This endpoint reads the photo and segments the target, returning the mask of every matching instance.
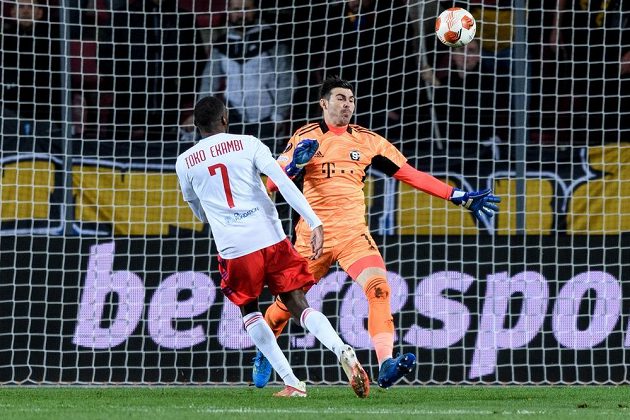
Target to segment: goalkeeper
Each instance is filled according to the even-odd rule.
[[[385,264],[367,226],[365,217],[364,178],[369,165],[417,189],[467,208],[478,219],[483,213],[490,218],[497,210],[500,199],[492,194],[490,189],[478,192],[462,191],[410,166],[404,156],[385,138],[361,126],[348,124],[356,108],[352,84],[335,76],[326,79],[320,89],[320,105],[323,111],[323,121],[307,124],[296,131],[283,152],[277,160],[291,178],[304,171],[303,193],[317,215],[323,221],[326,240],[322,257],[308,261],[310,270],[317,281],[327,274],[331,265],[337,262],[348,275],[362,287],[368,302],[368,331],[374,347],[379,365],[378,386],[388,388],[415,368],[416,358],[411,352],[393,357],[394,339],[394,326],[390,303],[391,290],[387,280]],[[277,337],[282,331],[290,318],[290,313],[279,298],[265,312],[265,319]],[[259,351],[254,359],[253,380],[257,387],[265,386],[271,374],[271,367]],[[310,229],[302,218],[296,226],[296,249],[303,256],[311,255]],[[278,188],[269,179],[267,186],[272,192]]]

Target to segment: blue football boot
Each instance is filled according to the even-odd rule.
[[[270,363],[266,358],[261,351],[257,351],[255,358],[253,360],[253,370],[252,374],[254,385],[258,388],[264,388],[269,381],[272,371],[272,367]]]
[[[416,364],[416,357],[413,353],[400,354],[395,358],[390,358],[384,361],[379,371],[378,382],[379,387],[384,388],[388,388],[395,384],[401,378],[412,371]]]

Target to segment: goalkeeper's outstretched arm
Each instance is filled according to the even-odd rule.
[[[405,163],[398,171],[393,174],[394,178],[407,184],[417,189],[434,196],[445,199],[450,199],[453,189],[453,187],[426,173],[418,170],[407,163]]]
[[[500,197],[494,196],[491,189],[480,191],[467,192],[451,186],[424,172],[417,170],[406,162],[398,171],[393,174],[394,178],[422,191],[434,196],[449,200],[457,205],[461,205],[472,212],[475,218],[480,219],[482,213],[488,217],[492,217],[499,209],[496,204],[501,201]]]

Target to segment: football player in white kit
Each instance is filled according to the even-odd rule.
[[[273,295],[279,295],[294,318],[323,344],[336,354],[357,396],[364,398],[369,394],[369,378],[357,359],[353,348],[343,342],[324,315],[309,306],[302,289],[315,283],[308,269],[307,261],[296,252],[283,230],[276,208],[269,197],[261,179],[261,172],[271,178],[288,203],[305,219],[311,229],[312,260],[318,258],[323,251],[323,226],[301,193],[274,159],[268,147],[255,137],[247,135],[234,135],[227,133],[228,113],[224,103],[217,98],[211,96],[200,99],[194,110],[194,123],[203,138],[199,142],[177,158],[176,169],[183,196],[198,219],[209,224],[219,255],[219,270],[221,274],[221,289],[224,295],[241,309],[245,328],[259,350],[265,355],[284,382],[285,388],[273,395],[281,397],[303,397],[307,396],[305,383],[296,377],[259,309],[258,300],[265,284]]]

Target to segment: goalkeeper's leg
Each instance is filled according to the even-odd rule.
[[[380,255],[371,255],[360,258],[347,269],[348,274],[362,287],[368,302],[368,330],[374,346],[379,366],[385,360],[392,357],[394,334],[394,329],[393,318],[391,314],[390,294],[391,290],[386,278],[386,272],[384,263]]]
[[[271,305],[267,309],[264,316],[267,323],[270,327],[276,337],[277,338],[282,332],[286,326],[291,317],[291,315],[285,304],[277,297]]]
[[[363,257],[351,265],[346,272],[362,286],[368,302],[368,330],[377,355],[379,366],[379,374],[378,383],[380,387],[389,388],[406,374],[412,371],[415,366],[415,355],[409,353],[393,357],[394,326],[391,311],[391,289],[386,278],[386,272],[383,260],[380,254]]]

